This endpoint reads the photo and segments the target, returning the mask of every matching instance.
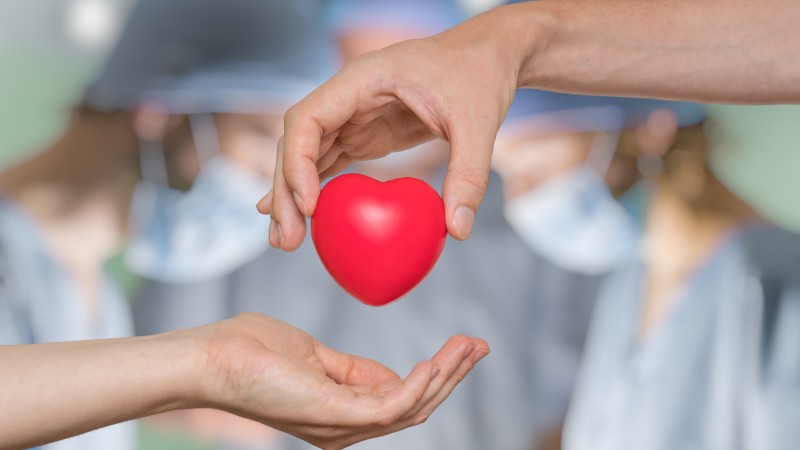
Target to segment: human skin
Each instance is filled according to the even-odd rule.
[[[639,96],[717,102],[754,103],[800,103],[800,3],[793,0],[748,1],[744,0],[653,1],[615,0],[543,0],[499,7],[436,36],[399,43],[353,60],[342,71],[289,110],[285,117],[283,140],[279,141],[274,187],[258,204],[259,211],[271,215],[270,244],[288,251],[298,248],[306,233],[305,217],[313,214],[319,194],[320,180],[339,172],[354,161],[379,158],[393,151],[405,149],[436,137],[450,141],[451,155],[443,190],[448,230],[456,239],[467,239],[486,188],[493,143],[518,87],[537,88],[576,93]]]
[[[419,363],[405,379],[373,360],[336,352],[305,333],[268,316],[251,313],[211,325],[148,337],[0,347],[0,401],[1,449],[28,448],[79,434],[101,427],[170,410],[208,407],[227,411],[282,430],[323,449],[341,449],[360,441],[422,423],[490,349],[483,340],[461,336],[452,337],[431,360]]]

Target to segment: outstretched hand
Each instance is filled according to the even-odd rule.
[[[224,410],[289,433],[326,450],[338,450],[363,440],[393,432],[423,422],[489,350],[484,340],[460,336],[451,338],[431,360],[418,364],[405,379],[375,361],[330,350],[308,334],[275,319],[252,313],[209,325],[154,336],[31,345],[0,346],[0,398],[0,403],[15,408],[0,408],[0,423],[7,425],[0,435],[0,448],[31,448],[128,420],[176,410],[206,408]]]
[[[341,449],[360,441],[387,434],[424,422],[482,357],[489,353],[488,345],[480,339],[457,336],[450,339],[431,360],[419,363],[405,379],[377,362],[361,357],[339,353],[325,346],[309,335],[273,318],[257,314],[246,314],[214,326],[209,343],[209,367],[212,372],[212,401],[217,407],[258,421],[296,436],[323,449]]]
[[[468,239],[475,215],[486,190],[491,154],[495,137],[513,99],[523,55],[502,42],[504,31],[489,27],[497,21],[489,13],[431,38],[402,42],[355,59],[338,74],[288,111],[285,117],[284,136],[279,144],[273,190],[259,202],[258,210],[271,215],[270,244],[291,252],[300,245],[306,233],[305,216],[313,215],[320,190],[320,180],[338,173],[354,161],[374,159],[409,148],[436,137],[451,143],[451,157],[443,188],[447,228],[456,239]]]

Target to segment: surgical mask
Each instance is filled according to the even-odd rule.
[[[185,192],[167,187],[162,151],[160,161],[153,149],[142,149],[143,180],[136,186],[132,199],[130,233],[124,256],[125,262],[132,272],[145,277],[165,282],[180,283],[193,282],[222,276],[240,267],[256,257],[268,247],[266,233],[268,225],[253,206],[270,187],[270,183],[229,160],[219,152],[209,158],[190,189]],[[218,147],[215,130],[207,125],[200,127],[195,121],[191,124],[198,151],[211,140]],[[201,139],[200,130],[207,135]],[[213,121],[212,116],[206,116],[207,120]]]
[[[638,233],[634,223],[625,210],[613,197],[600,174],[606,171],[616,145],[616,136],[598,135],[589,154],[588,162],[557,178],[508,201],[505,207],[505,218],[530,248],[564,270],[591,275],[606,273],[635,253],[638,241]]]

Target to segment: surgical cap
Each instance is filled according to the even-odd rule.
[[[507,132],[511,130],[518,131],[522,128],[536,128],[531,132],[546,132],[548,127],[555,131],[572,132],[595,131],[607,131],[636,126],[644,122],[652,111],[666,109],[674,113],[678,121],[678,125],[682,127],[700,123],[706,116],[706,107],[695,103],[634,98],[576,95],[528,89],[519,89],[516,94],[514,101],[508,113],[504,128]]]
[[[344,32],[348,30],[368,28],[372,29],[399,28],[413,30],[423,34],[435,34],[455,25],[465,18],[460,10],[457,1],[450,0],[330,0],[327,9],[327,19],[333,28],[338,32]]]
[[[174,113],[231,112],[266,112],[272,107],[285,108],[302,98],[332,74],[339,59],[329,31],[323,24],[322,0],[141,0],[134,10],[121,38],[101,74],[87,89],[83,103],[88,107],[102,111],[131,110],[144,101],[157,101]]]

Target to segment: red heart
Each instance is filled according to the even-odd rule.
[[[442,199],[428,184],[416,178],[401,178],[383,183],[367,176],[356,174],[346,174],[333,179],[322,189],[315,212],[311,220],[311,236],[323,264],[340,286],[363,303],[374,306],[382,306],[399,298],[419,284],[434,266],[443,249],[447,234]]]

